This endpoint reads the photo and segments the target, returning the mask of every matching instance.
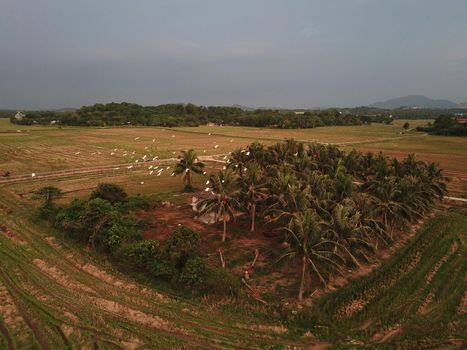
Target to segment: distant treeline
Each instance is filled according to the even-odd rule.
[[[190,103],[186,104],[167,104],[156,106],[142,106],[137,104],[124,102],[125,103],[95,104],[91,106],[84,106],[74,111],[38,111],[26,112],[25,116],[20,119],[16,119],[13,114],[9,114],[13,123],[26,125],[35,124],[55,124],[78,126],[101,126],[134,125],[172,127],[177,126],[197,126],[209,123],[228,125],[287,128],[312,128],[321,126],[342,125],[357,125],[375,122],[380,123],[390,123],[395,119],[434,119],[444,113],[453,113],[457,110],[421,109],[409,109],[405,108],[390,110],[371,107],[360,107],[350,108],[294,111],[281,109],[266,109],[246,110],[238,107],[216,106],[198,106]]]
[[[392,120],[387,116],[361,116],[343,112],[336,109],[331,109],[316,111],[305,111],[298,114],[290,110],[274,110],[260,109],[249,111],[236,107],[214,106],[205,107],[192,104],[168,104],[156,106],[143,106],[131,103],[108,103],[82,107],[76,111],[68,112],[28,112],[20,120],[11,115],[11,122],[24,125],[39,124],[49,124],[54,123],[63,125],[84,126],[142,125],[147,126],[162,126],[166,127],[183,126],[197,126],[212,123],[217,124],[262,127],[295,128],[312,128],[321,126],[342,125],[358,125],[373,122],[388,122]]]
[[[431,134],[437,135],[452,136],[467,136],[467,123],[460,124],[456,119],[457,118],[447,115],[442,115],[435,119],[434,123],[430,123],[426,126],[422,127],[417,127],[417,130],[427,132]]]

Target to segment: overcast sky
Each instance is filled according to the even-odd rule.
[[[251,106],[295,107],[350,106],[361,105],[409,94],[417,94],[459,102],[467,100],[467,0],[228,0],[0,0],[0,108],[42,108],[75,107],[98,102],[129,101],[147,105],[182,102],[210,105],[241,104]]]

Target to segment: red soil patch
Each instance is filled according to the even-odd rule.
[[[142,212],[137,216],[141,219],[145,220],[148,224],[147,228],[143,233],[143,238],[147,240],[155,239],[163,241],[174,229],[180,225],[184,225],[201,234],[205,233],[209,230],[207,226],[194,218],[195,215],[190,206],[183,205],[185,206],[173,207],[157,207],[145,212]]]

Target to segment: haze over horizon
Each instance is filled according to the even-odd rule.
[[[381,0],[279,1],[264,0],[227,2],[210,0],[198,1],[148,1],[131,2],[122,0],[82,1],[45,0],[40,2],[29,0],[0,0],[0,108],[33,109],[73,107],[101,102],[126,101],[149,105],[180,102],[190,102],[207,105],[233,105],[307,108],[325,106],[349,106],[364,105],[406,95],[424,95],[436,99],[448,99],[459,103],[467,99],[467,0],[403,0],[385,1]]]

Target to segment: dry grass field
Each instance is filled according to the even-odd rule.
[[[238,127],[207,126],[191,128],[179,128],[167,129],[150,127],[94,128],[55,127],[34,126],[20,127],[12,124],[6,119],[0,119],[0,173],[8,171],[13,175],[50,172],[70,169],[93,168],[115,165],[118,170],[109,169],[91,177],[96,181],[87,182],[87,187],[92,187],[99,178],[113,176],[115,181],[128,183],[131,188],[145,181],[145,192],[152,188],[151,184],[161,183],[167,172],[156,178],[148,177],[141,164],[143,155],[147,155],[146,160],[155,158],[164,159],[176,157],[181,150],[192,148],[201,156],[226,154],[236,148],[244,146],[254,141],[269,143],[290,138],[303,141],[329,143],[335,143],[347,150],[355,148],[365,151],[377,152],[381,151],[391,156],[404,157],[409,153],[415,153],[422,160],[439,162],[446,174],[453,178],[449,188],[453,194],[463,196],[467,195],[467,138],[432,136],[411,130],[403,132],[403,120],[396,120],[393,125],[374,124],[370,125],[291,130]],[[426,123],[426,120],[410,121],[412,128]],[[75,184],[86,183],[85,180],[74,179]],[[129,163],[134,164],[131,170],[126,169]],[[154,187],[167,188],[164,182],[163,185]]]

